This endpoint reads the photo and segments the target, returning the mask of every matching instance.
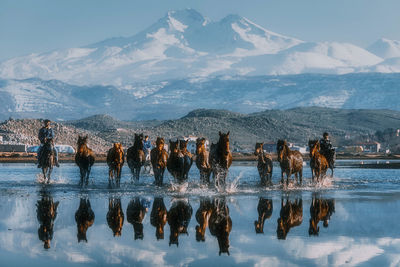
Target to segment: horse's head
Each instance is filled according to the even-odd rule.
[[[260,154],[262,154],[263,150],[264,143],[256,143],[255,147],[255,151],[254,153],[256,156]]]
[[[221,253],[226,253],[229,255],[230,255],[229,250],[230,244],[229,240],[229,236],[231,229],[230,219],[229,217],[225,217],[218,226],[217,232],[218,230],[217,236],[219,247],[219,255],[221,255]]]
[[[88,136],[87,135],[85,136],[80,136],[79,134],[77,143],[78,147],[79,147],[83,145],[86,145],[87,143]]]
[[[309,147],[309,151],[310,157],[314,157],[315,153],[320,150],[320,144],[318,140],[309,140],[309,144],[308,142]]]
[[[280,219],[277,219],[277,235],[278,239],[286,239],[287,234],[287,230],[285,226],[284,221],[283,222],[282,218],[278,218]]]
[[[257,234],[260,233],[264,233],[263,230],[263,222],[261,221],[254,221],[255,229],[255,230]]]
[[[187,145],[189,141],[190,140],[180,140],[179,143],[180,150],[185,151],[187,149]]]
[[[230,153],[229,142],[229,136],[230,132],[229,130],[226,134],[219,132],[219,141],[218,143],[223,154],[226,156]]]
[[[136,134],[135,132],[135,136],[134,145],[140,148],[143,148],[143,143],[144,137],[143,133],[139,134]]]
[[[133,223],[134,231],[134,238],[135,240],[139,239],[143,240],[144,235],[143,232],[143,224],[141,223],[135,222]]]
[[[164,145],[165,143],[164,138],[160,137],[157,137],[156,141],[156,145],[157,149],[161,151],[162,150],[164,149]]]
[[[313,218],[310,218],[309,223],[310,221],[309,232],[310,237],[311,235],[318,236],[319,234],[319,229],[318,222],[314,221]]]
[[[171,153],[178,153],[179,149],[179,142],[178,140],[176,141],[169,140],[169,142],[170,146],[169,146]]]
[[[287,144],[286,140],[278,140],[277,145],[278,160],[280,163],[283,159],[284,153],[285,153],[287,148]]]
[[[196,143],[196,154],[198,154],[202,153],[205,149],[205,138],[197,138]]]

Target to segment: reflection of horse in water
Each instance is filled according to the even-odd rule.
[[[200,205],[195,215],[197,221],[199,225],[196,225],[196,240],[199,241],[205,241],[205,234],[206,230],[209,225],[209,219],[212,213],[213,209],[213,205],[212,201],[208,198],[203,198],[201,199],[200,200]]]
[[[49,192],[41,192],[42,196],[40,200],[38,200],[36,205],[37,209],[37,218],[40,225],[38,232],[38,236],[40,240],[44,242],[44,249],[50,249],[50,243],[53,237],[54,222],[56,218],[57,214],[57,208],[60,202],[54,202],[52,197]]]
[[[122,145],[119,143],[114,143],[112,148],[108,151],[107,156],[107,163],[109,167],[109,185],[111,188],[111,181],[115,179],[116,185],[117,186],[121,185],[120,184],[121,173],[122,167],[124,163],[124,153]]]
[[[219,140],[217,144],[211,144],[210,151],[210,161],[214,179],[217,187],[225,187],[226,179],[228,174],[228,170],[232,163],[232,155],[230,151],[229,144],[229,136],[230,132],[228,131],[226,134],[219,132]]]
[[[89,199],[83,198],[81,198],[79,207],[75,214],[75,220],[77,224],[77,234],[78,242],[82,241],[83,240],[87,242],[87,238],[86,235],[87,229],[93,225],[95,217],[95,215],[91,207]]]
[[[113,231],[113,235],[116,236],[121,236],[123,224],[124,222],[124,214],[122,209],[121,200],[118,198],[110,198],[109,201],[109,208],[107,213],[107,217],[106,217],[108,225],[111,229]]]
[[[277,231],[277,235],[278,239],[286,239],[286,237],[291,228],[294,227],[299,226],[302,222],[303,216],[302,199],[297,199],[293,202],[287,199],[285,205],[282,197],[281,204],[280,218],[276,221],[278,222]]]
[[[87,142],[88,136],[83,137],[79,136],[78,135],[77,147],[78,145],[77,151],[75,155],[75,162],[78,166],[80,170],[80,183],[82,186],[85,180],[86,185],[88,184],[90,172],[91,172],[91,168],[93,165],[95,161],[95,157],[93,152],[89,147],[88,149]]]
[[[129,202],[127,209],[127,221],[133,225],[134,231],[134,239],[143,239],[144,235],[143,234],[143,220],[148,210],[147,204],[145,199],[142,199],[138,197],[137,197]]]
[[[136,134],[135,132],[135,136],[134,145],[127,149],[127,162],[130,169],[134,178],[138,181],[139,181],[139,177],[141,168],[145,163],[146,160],[144,151],[143,140],[143,134]]]
[[[157,240],[162,239],[164,239],[164,225],[166,224],[167,220],[167,210],[162,197],[155,197],[150,217],[150,222],[156,229],[156,236]]]
[[[229,209],[226,203],[225,198],[216,198],[214,200],[212,213],[209,219],[209,227],[211,234],[217,238],[219,246],[219,256],[222,253],[226,253],[230,256],[229,249],[229,236],[232,229],[232,222],[231,218],[229,214]]]
[[[167,165],[168,154],[164,148],[164,139],[159,137],[157,137],[156,143],[156,147],[154,147],[151,151],[150,156],[151,154],[151,164],[152,164],[155,181],[155,185],[162,186],[165,169]]]
[[[45,143],[43,145],[41,155],[39,159],[39,165],[41,166],[44,180],[44,182],[49,183],[50,183],[51,174],[53,169],[55,158],[55,157],[52,145],[52,139],[46,139]]]
[[[273,171],[272,157],[264,152],[263,148],[264,144],[265,143],[256,143],[255,147],[255,151],[254,153],[257,157],[258,163],[257,167],[261,181],[261,185],[264,186],[268,184],[268,185],[272,185],[272,169]]]
[[[257,208],[258,214],[258,220],[254,222],[255,228],[256,233],[264,233],[263,230],[265,219],[269,219],[271,217],[273,210],[273,203],[272,199],[266,199],[260,196]]]
[[[333,199],[326,199],[318,198],[314,196],[310,207],[310,217],[309,235],[318,235],[319,233],[319,227],[318,225],[319,221],[323,221],[323,225],[324,227],[328,227],[330,218],[331,216],[335,211],[335,204]]]
[[[200,174],[200,182],[204,184],[210,184],[211,166],[209,162],[209,154],[205,147],[205,143],[206,139],[204,138],[198,138],[196,141],[196,165],[199,170]]]
[[[328,162],[325,156],[320,153],[320,142],[317,140],[309,140],[308,146],[309,145],[310,162],[310,166],[312,174],[312,180],[313,182],[315,177],[319,183],[321,181],[326,175],[327,170],[329,166]]]
[[[296,178],[297,182],[302,183],[303,160],[301,153],[298,151],[294,151],[290,150],[285,140],[278,140],[277,145],[278,162],[280,163],[281,171],[281,183],[284,184],[284,172],[287,178],[286,181],[286,185],[288,185],[291,175],[294,174]]]
[[[179,241],[178,238],[180,234],[184,233],[188,235],[187,228],[189,224],[192,214],[192,208],[188,201],[181,199],[173,202],[171,207],[168,213],[168,223],[170,227],[170,238],[169,245],[174,244],[179,245]]]

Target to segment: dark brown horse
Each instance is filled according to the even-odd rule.
[[[135,138],[133,146],[130,147],[127,151],[127,162],[130,169],[134,178],[135,178],[137,182],[139,179],[140,171],[142,166],[144,166],[146,160],[143,145],[143,134],[135,134]]]
[[[185,181],[184,176],[184,165],[185,161],[184,156],[181,151],[179,145],[179,140],[173,141],[169,140],[169,147],[170,153],[168,157],[167,164],[167,168],[169,172],[174,178],[174,179],[180,183],[184,182]]]
[[[144,235],[143,232],[143,220],[148,210],[148,208],[146,204],[146,200],[138,197],[135,197],[135,199],[131,200],[127,208],[127,221],[133,225],[134,231],[134,238],[135,240],[139,239],[143,240]]]
[[[95,215],[91,207],[89,199],[83,198],[81,198],[79,207],[75,214],[75,220],[77,224],[77,234],[78,242],[83,241],[87,242],[87,238],[86,235],[87,229],[93,225],[95,217]]]
[[[50,248],[50,243],[53,237],[54,222],[56,218],[57,214],[57,208],[60,202],[54,202],[52,197],[50,193],[46,192],[41,192],[42,196],[40,200],[38,200],[36,205],[37,209],[37,218],[39,222],[40,226],[38,230],[38,235],[40,240],[43,241],[45,250]]]
[[[282,140],[278,140],[277,144],[277,148],[278,160],[280,164],[281,170],[281,183],[284,184],[284,172],[287,177],[286,181],[286,185],[288,185],[291,175],[294,174],[296,178],[297,182],[303,183],[302,182],[303,160],[301,153],[298,151],[294,151],[290,150],[288,146],[286,141]]]
[[[184,160],[183,169],[183,180],[188,180],[188,174],[193,163],[193,157],[191,153],[187,150],[187,145],[189,141],[190,140],[180,140],[179,143],[180,152],[183,156]]]
[[[108,151],[107,156],[107,163],[109,167],[109,185],[111,188],[111,181],[115,180],[117,186],[121,185],[120,184],[121,173],[122,167],[124,163],[124,153],[122,145],[119,143],[114,143],[112,148]]]
[[[318,225],[319,221],[323,221],[323,225],[324,227],[328,227],[330,218],[331,216],[335,211],[335,205],[334,200],[330,199],[325,199],[319,198],[314,196],[310,207],[310,217],[309,235],[318,235],[319,233],[319,227]]]
[[[225,187],[225,184],[228,173],[228,170],[232,163],[232,155],[230,151],[229,142],[229,136],[230,132],[228,131],[226,134],[219,132],[219,140],[216,145],[212,144],[210,151],[210,161],[214,179],[217,187]]]
[[[122,199],[116,198],[110,198],[109,201],[109,206],[106,218],[109,227],[113,232],[113,236],[121,236],[122,232],[122,229],[124,221],[124,214],[122,209],[121,200]]]
[[[256,233],[264,233],[263,230],[265,220],[271,217],[273,210],[273,203],[272,199],[266,199],[260,196],[257,208],[258,214],[258,220],[254,222],[255,228]]]
[[[156,236],[157,240],[162,239],[164,239],[164,227],[167,221],[167,210],[162,197],[155,197],[153,204],[152,210],[150,216],[150,222],[156,229]]]
[[[55,157],[52,144],[52,139],[46,139],[45,143],[43,145],[41,156],[39,160],[39,165],[41,166],[43,175],[44,177],[44,182],[46,183],[50,183],[51,174],[53,169],[55,158]]]
[[[258,162],[257,167],[260,177],[262,186],[268,185],[272,185],[272,172],[273,168],[272,157],[264,152],[263,147],[264,143],[256,143],[255,148],[255,152],[253,153],[257,156],[257,160]]]
[[[95,161],[95,156],[92,150],[93,149],[88,148],[87,143],[88,136],[78,136],[77,147],[77,151],[75,155],[75,162],[78,166],[80,170],[80,183],[82,186],[84,182],[84,180],[86,185],[88,184],[90,172],[91,172],[91,168],[93,165]]]
[[[231,218],[229,214],[229,209],[224,198],[216,198],[214,200],[212,213],[209,220],[209,225],[210,233],[217,238],[219,246],[219,256],[222,253],[226,253],[230,256],[229,249],[230,245],[229,238],[230,233],[232,229],[232,222]]]
[[[315,177],[319,183],[322,180],[326,175],[327,170],[329,166],[328,162],[325,156],[320,153],[320,142],[317,140],[309,140],[308,146],[309,144],[310,158],[310,166],[312,174],[312,180],[313,182]]]
[[[196,225],[196,240],[199,241],[205,241],[205,234],[206,230],[209,225],[209,219],[212,213],[213,209],[213,204],[211,200],[207,198],[202,198],[200,201],[200,205],[195,215],[197,221],[199,225]]]
[[[297,199],[293,202],[287,199],[285,205],[282,197],[281,204],[280,218],[277,221],[278,224],[277,229],[277,235],[278,239],[286,239],[286,237],[291,228],[301,225],[303,217],[302,199]]]
[[[166,166],[167,166],[168,155],[165,149],[164,148],[164,138],[157,137],[156,143],[156,147],[154,147],[151,151],[150,156],[151,154],[151,162],[155,179],[155,184],[159,186],[162,186],[163,182],[163,178]]]
[[[198,138],[196,141],[196,165],[199,170],[200,174],[200,179],[201,183],[206,184],[210,184],[211,166],[209,162],[209,154],[205,147],[205,143],[206,139],[204,138]]]
[[[187,228],[190,222],[192,214],[192,208],[187,200],[180,199],[173,202],[171,207],[168,213],[168,223],[170,227],[170,238],[169,245],[174,244],[179,245],[179,238],[178,240],[180,234],[184,233],[188,235]]]

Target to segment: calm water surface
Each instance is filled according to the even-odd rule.
[[[198,169],[193,165],[188,185],[179,187],[171,183],[169,174],[164,179],[167,185],[159,189],[152,185],[153,177],[146,174],[139,183],[131,183],[129,169],[124,166],[120,189],[108,189],[107,168],[105,164],[95,164],[89,185],[83,188],[79,186],[78,168],[72,164],[64,164],[53,172],[53,182],[49,185],[43,185],[37,168],[32,164],[0,164],[0,266],[54,266],[92,266],[97,265],[138,266],[148,265],[195,266],[248,265],[271,266],[394,266],[400,266],[400,169],[366,169],[352,168],[347,161],[338,163],[334,178],[316,186],[311,184],[309,167],[305,167],[305,178],[303,186],[291,185],[285,191],[278,185],[268,188],[260,189],[258,173],[254,165],[236,165],[231,167],[226,191],[220,192],[213,188],[205,188],[198,185]],[[274,165],[273,183],[278,184],[280,169]]]

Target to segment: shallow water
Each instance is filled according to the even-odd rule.
[[[368,169],[352,168],[348,162],[339,162],[334,177],[319,185],[311,184],[309,167],[305,167],[303,186],[292,183],[284,190],[279,184],[280,168],[274,164],[273,181],[275,185],[269,188],[260,188],[258,173],[255,166],[243,164],[232,166],[229,172],[227,190],[220,192],[214,188],[198,186],[198,169],[193,165],[188,184],[181,186],[173,185],[168,174],[164,177],[165,187],[154,187],[152,176],[146,175],[137,183],[131,183],[131,176],[128,168],[124,165],[120,189],[108,189],[107,168],[105,164],[96,164],[93,168],[89,185],[83,188],[79,186],[78,168],[72,164],[64,164],[53,172],[53,179],[50,185],[42,184],[38,169],[32,164],[0,164],[0,252],[1,266],[25,265],[38,266],[44,264],[65,266],[74,265],[120,265],[124,266],[163,265],[217,266],[222,265],[315,266],[320,265],[345,266],[396,266],[400,265],[400,233],[398,224],[400,205],[400,169]],[[281,207],[282,201],[291,203],[292,211],[302,205],[302,221],[300,225],[290,228],[283,240],[278,238],[278,218],[290,216],[285,211],[289,206]],[[89,202],[95,217],[93,224],[86,231],[86,240],[78,241],[76,214],[82,199]],[[196,228],[199,224],[195,216],[201,205],[210,209],[214,215],[214,224],[206,229],[203,241],[196,241]],[[157,239],[152,214],[162,201],[170,219],[164,226],[164,239]],[[310,208],[314,202],[314,215],[318,207],[326,207],[328,211],[318,224],[319,235],[310,235]],[[229,236],[229,255],[224,253],[224,242],[226,236],[221,218],[230,218],[232,226]],[[272,203],[272,211],[261,204],[260,214],[265,216],[263,233],[256,233],[255,222],[259,217],[258,207],[260,203]],[[117,228],[107,221],[107,214],[120,214],[116,218],[123,222],[119,237]],[[57,201],[56,217],[43,216]],[[121,203],[121,209],[109,209],[110,200],[114,203]],[[141,223],[131,214],[141,214],[145,214]],[[43,240],[47,240],[50,248],[45,249]],[[173,234],[177,229],[188,233]],[[42,233],[47,226],[47,235]]]

